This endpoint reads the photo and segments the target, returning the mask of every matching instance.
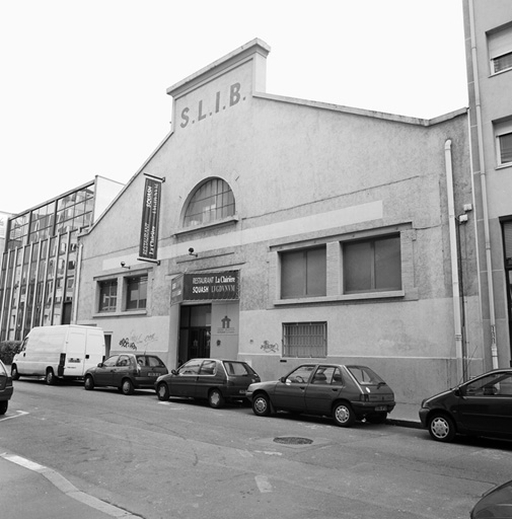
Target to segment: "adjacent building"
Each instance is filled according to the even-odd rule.
[[[286,97],[265,92],[266,61],[270,47],[258,38],[167,89],[173,100],[173,129],[123,189],[117,199],[81,238],[83,246],[76,321],[103,327],[110,352],[145,351],[159,354],[171,369],[191,357],[227,357],[248,360],[264,379],[279,377],[304,360],[361,363],[373,367],[393,386],[399,402],[414,402],[473,373],[482,372],[484,361],[472,185],[470,171],[467,109],[426,120]]]
[[[21,213],[6,218],[5,235],[0,275],[0,341],[23,339],[32,327],[49,325],[66,324],[72,321],[77,276],[79,271],[79,253],[78,238],[80,233],[88,229],[121,189],[123,184],[98,176],[91,181]]]
[[[510,366],[512,343],[512,105],[512,5],[509,0],[498,0],[491,2],[483,0],[463,0],[464,8],[469,104],[471,151],[471,163],[473,178],[478,238],[477,260],[478,270],[478,281],[481,288],[484,338],[485,349],[484,354],[486,368]]]

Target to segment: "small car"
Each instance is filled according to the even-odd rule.
[[[12,378],[6,367],[0,359],[0,415],[3,415],[7,412],[9,399],[10,399],[13,393],[13,389]]]
[[[155,383],[155,389],[158,399],[162,401],[168,401],[171,396],[184,397],[207,400],[211,408],[221,408],[226,401],[244,401],[246,397],[246,391],[250,384],[262,380],[253,368],[247,362],[231,360],[223,360],[208,358],[197,358],[190,360],[175,370],[171,370],[170,374],[159,377]]]
[[[355,421],[365,419],[372,423],[383,423],[395,406],[394,393],[384,380],[368,367],[359,365],[319,364],[302,364],[277,381],[265,382],[253,384],[247,389],[247,397],[251,399],[253,412],[259,416],[269,415],[275,411],[281,410],[297,413],[331,416],[337,425],[345,427],[351,426]]]
[[[471,512],[470,517],[472,519],[512,519],[512,481],[509,481],[493,488],[484,494],[480,500],[476,503]]]
[[[158,356],[146,354],[122,354],[112,356],[100,363],[95,367],[88,369],[84,375],[84,386],[86,390],[91,390],[98,386],[110,386],[117,387],[123,394],[128,395],[132,394],[135,389],[152,389],[156,379],[160,376],[168,373],[166,366]]]
[[[444,442],[452,441],[457,434],[473,435],[477,436],[512,437],[512,368],[505,368],[490,371],[450,389],[423,400],[419,411],[419,415],[422,425],[427,428],[432,438],[437,441]]]

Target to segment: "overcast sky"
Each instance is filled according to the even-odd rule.
[[[462,0],[260,0],[251,2],[223,0],[0,0],[0,42],[1,70],[0,93],[0,212],[19,213],[101,175],[126,184],[169,131],[172,100],[165,89],[256,37],[265,41],[272,49],[267,59],[267,92],[275,94],[424,118],[430,118],[467,106]]]

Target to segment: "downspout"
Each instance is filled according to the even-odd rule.
[[[454,326],[455,348],[457,371],[457,381],[466,380],[465,367],[463,356],[463,345],[462,336],[460,292],[459,275],[459,265],[457,240],[456,219],[454,198],[453,179],[451,141],[448,139],[445,143],[445,163],[448,209],[449,236],[450,246],[450,254],[452,277],[452,298],[453,304]]]
[[[492,368],[496,370],[499,366],[498,361],[498,354],[496,332],[496,323],[492,268],[492,257],[490,239],[489,214],[488,206],[487,187],[486,170],[483,141],[483,130],[480,93],[476,43],[475,31],[474,8],[473,0],[468,0],[470,23],[471,56],[473,72],[473,78],[475,97],[475,109],[480,171],[481,193],[485,248],[487,278],[489,314],[491,341],[490,345],[492,364]]]
[[[82,251],[83,245],[79,237],[78,238],[78,249],[76,270],[74,291],[73,298],[73,312],[71,322],[71,324],[77,324],[78,306],[78,300],[79,290],[81,271]]]

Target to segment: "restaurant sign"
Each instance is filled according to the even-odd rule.
[[[212,300],[235,300],[239,299],[239,271],[223,271],[223,272],[192,274],[184,274],[174,279],[171,288],[171,302],[175,303],[183,301]]]

